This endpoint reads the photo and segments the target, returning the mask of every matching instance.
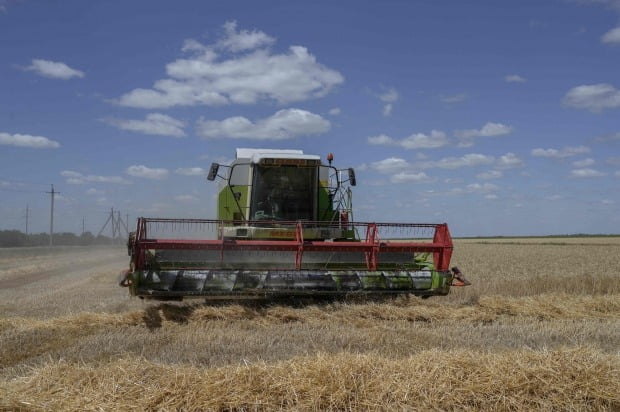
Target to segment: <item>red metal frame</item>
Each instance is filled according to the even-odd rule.
[[[349,223],[360,228],[365,227],[366,231],[365,239],[358,241],[329,241],[303,240],[303,225],[317,225],[331,226],[327,222],[290,222],[295,228],[295,240],[256,240],[224,239],[222,235],[222,227],[231,226],[239,222],[227,222],[212,220],[178,219],[161,219],[139,218],[134,243],[134,270],[144,270],[146,266],[146,250],[214,250],[220,252],[220,257],[223,262],[225,250],[252,251],[289,251],[295,253],[295,266],[297,270],[301,269],[304,252],[364,252],[366,259],[367,269],[372,271],[377,270],[380,256],[385,253],[396,252],[407,252],[432,253],[436,270],[448,272],[453,248],[453,244],[447,224],[405,224],[383,223]],[[217,224],[220,229],[220,239],[215,240],[173,239],[148,239],[147,223],[189,224],[198,223]],[[421,229],[431,229],[435,231],[432,241],[426,242],[403,240],[379,240],[378,227]],[[261,226],[266,223],[260,222]]]

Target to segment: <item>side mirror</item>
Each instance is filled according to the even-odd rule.
[[[356,186],[356,178],[355,173],[353,168],[349,168],[348,171],[348,178],[351,186]]]
[[[212,163],[207,178],[210,181],[214,181],[217,176],[219,168],[220,165],[217,163]]]

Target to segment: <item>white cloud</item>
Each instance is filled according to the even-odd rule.
[[[498,199],[498,196],[495,194],[488,194],[484,196],[485,199],[494,200]]]
[[[330,114],[328,115],[336,116],[340,114],[341,114],[341,109],[337,107],[330,109],[328,113]]]
[[[513,127],[500,123],[488,122],[480,129],[475,129],[459,130],[455,131],[455,136],[462,139],[469,139],[477,137],[491,137],[504,135],[509,134],[513,131]]]
[[[586,159],[575,161],[572,163],[574,167],[581,168],[585,168],[585,167],[593,165],[595,163],[594,159],[590,158],[586,158]]]
[[[175,170],[175,173],[182,175],[189,176],[202,176],[206,175],[206,170],[200,167],[193,167],[189,168],[179,168]]]
[[[89,188],[85,193],[89,195],[98,196],[102,196],[106,193],[102,190],[100,190],[93,188]]]
[[[168,175],[168,170],[161,168],[150,168],[143,165],[133,165],[127,168],[126,173],[132,176],[137,177],[158,180],[165,179]]]
[[[433,181],[426,173],[422,172],[417,173],[405,172],[399,172],[390,177],[390,181],[393,183],[425,183]]]
[[[504,79],[506,82],[513,83],[523,83],[527,81],[527,79],[519,75],[515,74],[510,74],[512,75],[506,75]]]
[[[450,104],[459,103],[463,102],[463,101],[467,100],[468,96],[466,93],[462,93],[458,94],[449,96],[440,96],[440,100],[444,103]]]
[[[481,193],[483,194],[493,192],[499,189],[497,185],[489,183],[484,183],[482,184],[478,183],[474,183],[466,186],[466,191],[469,193]]]
[[[575,156],[581,154],[590,153],[590,148],[583,146],[577,146],[575,147],[567,147],[560,149],[555,149],[551,148],[547,149],[539,148],[533,149],[531,152],[532,156],[538,157],[555,158],[563,158]]]
[[[243,30],[237,31],[237,21],[229,21],[224,24],[225,37],[219,40],[217,44],[219,48],[227,49],[233,52],[256,49],[257,48],[272,45],[275,41],[275,39],[261,31],[253,31]]]
[[[59,143],[42,136],[35,136],[24,134],[12,134],[0,132],[0,145],[5,145],[38,149],[56,148],[61,147]]]
[[[193,201],[197,199],[192,195],[178,195],[174,197],[175,200],[181,202],[188,203]]]
[[[568,91],[563,100],[564,105],[576,108],[589,110],[593,112],[600,112],[605,109],[615,108],[620,107],[620,90],[609,84],[602,83],[598,84],[577,86]]]
[[[501,123],[488,122],[479,129],[455,130],[454,135],[460,139],[459,147],[471,147],[475,138],[482,137],[493,137],[505,135],[512,133],[514,129],[512,126],[505,125]]]
[[[620,44],[620,27],[617,27],[605,33],[601,38],[602,43],[614,44]]]
[[[607,163],[613,165],[620,166],[620,156],[616,157],[611,157],[606,160]]]
[[[480,173],[475,176],[479,179],[487,180],[500,178],[504,175],[502,171],[495,170],[491,170],[489,171]]]
[[[433,130],[427,135],[423,133],[415,133],[401,140],[394,139],[384,134],[376,136],[370,137],[367,140],[369,144],[378,145],[383,145],[398,146],[407,149],[422,149],[439,148],[447,145],[449,142],[445,133],[441,131]]]
[[[606,176],[606,173],[601,172],[593,169],[585,168],[583,169],[576,169],[571,171],[571,175],[572,177],[581,178],[590,178]]]
[[[504,155],[500,156],[500,157],[497,161],[497,167],[503,169],[515,168],[523,166],[523,161],[519,157],[514,154],[509,152]]]
[[[402,158],[397,158],[391,157],[393,158],[387,158],[383,160],[371,163],[371,167],[381,173],[387,173],[385,174],[401,171],[410,167],[410,164]]]
[[[75,77],[82,78],[85,76],[84,72],[72,68],[62,62],[56,62],[48,60],[38,59],[33,59],[30,66],[25,67],[25,70],[34,72],[44,77],[60,79],[66,80]]]
[[[123,95],[116,101],[120,105],[143,108],[166,108],[176,106],[243,104],[253,104],[263,100],[275,100],[281,104],[321,97],[330,92],[332,88],[342,83],[344,79],[340,73],[317,62],[316,58],[304,46],[291,46],[285,54],[272,54],[270,50],[257,48],[271,43],[270,37],[261,32],[238,31],[227,22],[229,29],[228,36],[211,46],[201,44],[194,40],[186,40],[182,50],[190,54],[187,58],[179,59],[166,65],[167,78],[156,81],[151,89],[137,88]],[[233,51],[242,51],[241,55],[235,53],[227,59],[222,57],[215,51],[218,47]]]
[[[390,88],[388,91],[378,96],[382,102],[386,103],[383,108],[382,112],[384,117],[390,116],[392,112],[393,107],[393,103],[399,99],[399,95],[395,88]]]
[[[395,88],[390,88],[388,91],[380,95],[379,96],[380,100],[386,103],[392,103],[397,101],[399,97],[399,95]]]
[[[300,136],[320,134],[329,130],[331,126],[330,122],[319,115],[300,109],[285,109],[277,112],[270,117],[253,122],[246,118],[239,116],[228,118],[222,121],[199,119],[197,123],[197,134],[205,138],[244,138],[262,140],[283,140]]]
[[[426,161],[418,163],[415,166],[422,168],[433,168],[454,169],[464,167],[475,167],[477,166],[493,164],[495,160],[494,157],[481,154],[471,153],[473,154],[466,154],[460,157],[446,157],[436,161]]]
[[[619,177],[620,177],[620,169],[618,172],[617,170],[614,174],[614,176]]]
[[[396,140],[384,134],[381,134],[381,135],[369,137],[368,138],[367,140],[369,144],[376,145],[391,145],[396,143]]]
[[[73,171],[67,170],[60,172],[61,176],[71,178],[78,178],[83,176],[81,173]]]
[[[158,135],[176,137],[184,137],[185,133],[183,129],[185,127],[185,123],[170,116],[158,113],[151,113],[146,115],[145,120],[140,120],[118,119],[113,118],[109,119],[103,119],[103,121],[120,129],[152,135]]]
[[[65,170],[60,173],[63,177],[67,178],[65,183],[72,184],[99,183],[126,184],[131,184],[131,182],[119,176],[108,176],[88,175],[84,175],[78,172],[69,170]]]
[[[616,133],[607,134],[607,135],[600,136],[594,139],[596,142],[607,143],[612,142],[616,142],[620,141],[620,132],[616,132]]]

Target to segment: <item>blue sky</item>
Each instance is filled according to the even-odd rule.
[[[87,230],[98,232],[112,207],[130,216],[215,218],[215,184],[204,179],[211,161],[230,162],[236,147],[289,148],[323,156],[333,151],[337,167],[355,167],[359,179],[353,195],[356,221],[448,222],[454,235],[534,235],[580,233],[620,233],[620,0],[478,1],[362,1],[268,2],[140,1],[125,2],[0,0],[0,229],[25,229],[25,209],[29,208],[29,232],[49,230],[49,189],[52,182],[57,192],[55,229],[80,233],[83,219]]]

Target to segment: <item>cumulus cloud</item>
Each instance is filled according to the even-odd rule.
[[[40,136],[35,136],[24,134],[12,134],[0,132],[0,145],[4,145],[37,149],[41,149],[56,148],[61,147],[59,143],[46,137]]]
[[[231,117],[222,121],[199,119],[197,123],[197,134],[204,138],[243,138],[261,140],[282,140],[301,136],[321,134],[329,130],[331,126],[330,122],[319,115],[300,109],[284,109],[267,118],[258,120],[254,122],[242,116]]]
[[[193,201],[197,199],[192,195],[178,195],[173,198],[177,201],[180,202],[188,203]]]
[[[601,38],[602,43],[614,44],[620,44],[620,27],[617,27],[605,33]]]
[[[285,54],[275,54],[263,47],[273,43],[273,39],[262,32],[256,31],[237,31],[236,24],[227,23],[224,27],[226,36],[213,45],[203,45],[195,40],[186,40],[182,50],[190,56],[186,58],[178,59],[166,65],[167,78],[157,80],[151,89],[137,88],[121,96],[116,101],[119,105],[142,108],[166,108],[176,106],[243,104],[253,104],[263,100],[274,100],[281,104],[321,97],[330,92],[332,88],[342,83],[344,79],[340,73],[317,62],[316,58],[304,46],[291,46]],[[219,53],[220,49],[231,55],[222,57]]]
[[[106,193],[102,190],[101,190],[93,188],[89,188],[85,193],[92,196],[102,196]]]
[[[75,77],[82,78],[85,76],[84,72],[72,68],[62,62],[56,62],[48,60],[38,59],[33,59],[30,66],[23,68],[28,71],[32,71],[39,75],[46,77],[66,80]]]
[[[337,107],[330,109],[328,113],[333,116],[337,116],[337,115],[341,114],[341,109]]]
[[[116,119],[116,118],[103,119],[103,121],[122,130],[126,130],[141,133],[152,135],[158,135],[174,137],[184,137],[185,135],[184,129],[185,123],[170,116],[158,113],[151,113],[146,115],[145,120]]]
[[[421,168],[431,168],[454,169],[464,167],[473,167],[492,164],[496,161],[493,156],[482,155],[484,154],[470,153],[472,154],[466,154],[460,157],[446,157],[436,161],[427,161],[416,163],[415,166]]]
[[[585,167],[593,165],[595,163],[594,159],[590,158],[586,158],[586,159],[575,161],[572,163],[574,167],[581,168],[585,168]]]
[[[382,113],[383,113],[383,116],[390,116],[393,108],[393,103],[399,99],[399,95],[395,88],[390,88],[389,90],[382,94],[378,96],[381,101],[385,103]]]
[[[514,154],[509,152],[504,155],[500,156],[497,162],[497,167],[503,169],[515,168],[523,166],[523,162],[518,156]]]
[[[393,183],[426,183],[431,182],[435,179],[430,178],[426,173],[422,172],[414,173],[410,172],[406,172],[402,171],[404,172],[399,172],[390,177],[390,181]]]
[[[485,180],[496,179],[503,177],[503,172],[501,171],[495,170],[491,170],[489,171],[480,173],[475,176],[478,177],[476,178]]]
[[[600,112],[606,109],[616,108],[620,107],[620,90],[616,89],[612,84],[600,83],[598,84],[577,86],[569,90],[563,99],[563,103],[567,106],[581,109],[585,109],[594,112]]]
[[[483,194],[493,192],[498,190],[499,188],[497,185],[489,183],[484,183],[482,184],[478,183],[474,183],[466,186],[466,191],[470,193],[479,193]]]
[[[131,184],[131,182],[119,176],[109,176],[89,175],[85,175],[79,172],[69,170],[65,170],[60,173],[60,175],[66,178],[66,183],[71,184],[99,183],[124,184]],[[95,190],[94,188],[89,190]],[[88,194],[94,194],[93,192]]]
[[[392,157],[388,158],[375,162],[371,163],[371,168],[381,173],[392,173],[402,171],[412,166],[405,160],[401,158],[396,158]]]
[[[460,93],[460,94],[445,96],[439,96],[440,100],[444,103],[451,104],[465,102],[463,101],[467,100],[468,96],[466,93]]]
[[[394,139],[384,134],[370,137],[367,140],[369,144],[378,145],[398,146],[407,149],[424,149],[439,148],[445,146],[449,143],[448,139],[445,133],[441,131],[433,130],[428,135],[423,133],[415,133],[403,139]]]
[[[611,157],[606,160],[607,163],[612,165],[619,166],[620,166],[620,156],[616,157]]]
[[[607,174],[599,171],[597,170],[587,168],[583,168],[581,169],[575,169],[571,171],[571,176],[577,178],[592,178],[606,176]]]
[[[616,132],[616,133],[607,134],[607,135],[600,136],[594,139],[597,142],[603,143],[616,142],[620,142],[620,132]]]
[[[175,173],[182,175],[189,176],[202,176],[206,175],[206,170],[200,167],[193,167],[189,168],[179,168],[175,170]]]
[[[577,146],[575,147],[567,147],[560,149],[548,148],[550,149],[536,148],[531,151],[532,156],[538,157],[553,158],[563,158],[575,156],[581,154],[590,153],[590,148],[583,146]]]
[[[501,123],[488,122],[479,129],[456,130],[454,134],[460,141],[459,147],[471,147],[475,138],[482,137],[493,137],[505,135],[512,133],[514,129],[512,126],[502,124]]]
[[[224,27],[225,36],[217,42],[218,48],[226,49],[235,52],[254,49],[272,45],[275,41],[275,39],[261,31],[237,30],[237,21],[229,21],[224,24],[223,29]]]
[[[504,79],[506,82],[513,83],[523,83],[527,81],[527,79],[519,75],[515,74],[510,74],[512,75],[506,75]]]
[[[133,165],[127,168],[126,173],[131,176],[149,179],[158,180],[165,179],[168,175],[168,170],[161,168],[150,168],[143,165]]]

